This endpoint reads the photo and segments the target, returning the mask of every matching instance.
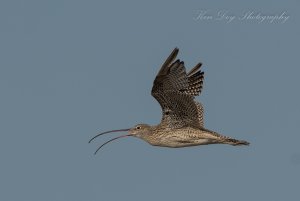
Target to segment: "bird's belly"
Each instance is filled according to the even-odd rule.
[[[214,140],[209,138],[204,138],[196,136],[191,136],[173,135],[168,135],[170,136],[165,136],[161,138],[157,141],[155,143],[151,143],[152,145],[157,146],[167,147],[176,148],[201,145],[213,144],[214,142]]]

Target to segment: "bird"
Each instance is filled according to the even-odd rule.
[[[204,71],[201,70],[202,63],[196,64],[187,74],[184,62],[178,59],[174,61],[178,55],[179,49],[176,47],[167,58],[161,67],[153,83],[151,94],[157,101],[160,105],[162,110],[162,117],[161,122],[157,125],[150,125],[142,123],[138,124],[131,128],[106,131],[99,134],[90,139],[89,144],[98,137],[113,132],[127,132],[127,134],[113,138],[102,144],[94,153],[95,154],[105,145],[117,139],[128,137],[135,137],[143,140],[154,146],[176,148],[214,144],[227,144],[235,146],[240,145],[249,145],[250,143],[244,140],[238,140],[215,132],[204,127],[204,109],[201,103],[195,100],[195,97],[201,93],[203,88],[204,75]]]

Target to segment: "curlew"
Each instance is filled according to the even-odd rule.
[[[243,145],[249,145],[249,142],[243,140],[239,140],[219,134],[219,133],[209,130],[204,127],[204,112],[202,104],[194,99],[201,93],[203,86],[204,72],[199,69],[203,65],[199,63],[187,73],[185,69],[184,62],[178,59],[174,61],[180,49],[175,48],[163,64],[154,81],[151,93],[153,97],[157,100],[161,107],[162,111],[162,117],[161,122],[157,125],[152,126],[147,124],[138,124],[132,128],[107,131],[94,136],[89,142],[102,135],[114,132],[122,132],[126,131],[129,133],[114,138],[101,145],[95,152],[95,154],[105,145],[115,140],[130,136],[139,138],[154,146],[168,147],[175,148],[201,145],[216,144]]]

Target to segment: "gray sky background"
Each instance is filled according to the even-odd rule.
[[[299,92],[299,50],[300,44],[299,1],[293,0],[268,3],[260,1],[147,1],[17,1],[1,0],[0,5],[0,123],[0,201],[25,201],[142,200],[146,201],[161,200],[248,200],[299,200],[300,173]],[[160,106],[150,95],[153,80],[161,65],[175,46],[180,48],[179,58],[184,60],[188,70],[201,60],[205,76],[204,92],[197,98],[205,107],[205,123],[208,128],[233,137],[250,141],[250,147],[234,147],[226,145],[215,145],[178,149],[153,147],[135,138],[122,139],[104,147],[95,157],[93,153],[99,145],[117,134],[105,136],[88,145],[88,140],[99,132],[114,129],[127,128],[141,122],[152,124],[159,123],[161,116]],[[262,22],[255,19],[240,19],[246,12],[274,16],[283,14],[290,17],[285,21],[268,19]],[[224,11],[236,18],[230,22],[218,18],[218,13]],[[207,11],[210,19],[196,18],[200,11]]]

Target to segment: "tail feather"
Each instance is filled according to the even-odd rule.
[[[245,145],[249,145],[250,143],[244,140],[238,140],[230,138],[227,138],[225,141],[226,144],[229,144],[235,146]]]
[[[214,136],[214,138],[216,141],[216,143],[225,144],[229,144],[235,146],[246,145],[250,145],[250,143],[244,140],[239,140],[226,136],[220,134],[216,132],[203,128],[201,128],[201,130],[206,132],[210,135]]]

